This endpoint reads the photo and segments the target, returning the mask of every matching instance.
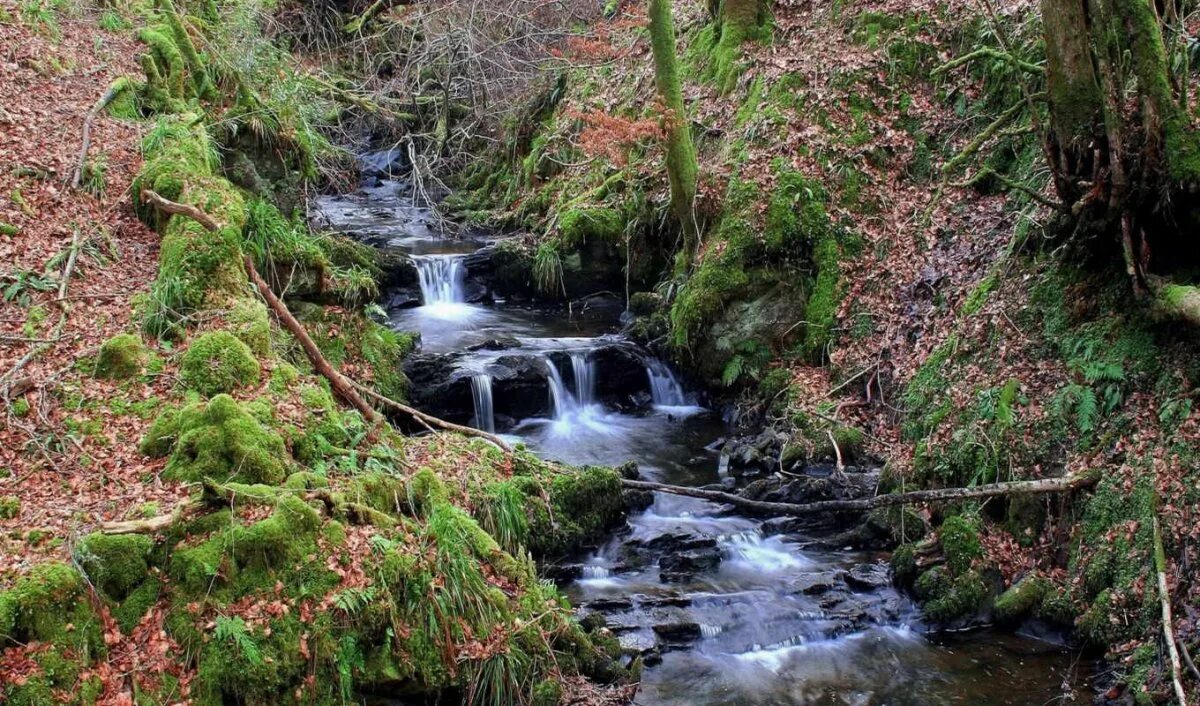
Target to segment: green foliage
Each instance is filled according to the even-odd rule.
[[[183,355],[180,367],[180,379],[184,386],[209,396],[230,392],[240,387],[257,384],[260,373],[260,366],[251,349],[242,341],[228,331],[213,331],[202,334],[191,343]]]
[[[978,521],[962,515],[955,515],[946,519],[938,531],[938,538],[946,559],[946,565],[954,575],[962,575],[971,569],[973,563],[982,556],[982,547],[980,543]]]
[[[625,222],[621,213],[615,209],[606,207],[587,207],[570,209],[558,215],[558,227],[563,246],[576,246],[594,239],[614,242],[619,240],[625,229]]]
[[[141,535],[111,535],[98,532],[86,536],[76,548],[74,558],[91,583],[110,599],[119,602],[123,600],[147,578],[149,568],[147,560],[154,543],[149,537]]]
[[[146,362],[147,351],[140,337],[133,334],[119,334],[107,340],[101,345],[96,358],[94,372],[95,377],[119,380],[127,379],[140,375]]]
[[[240,617],[229,617],[221,615],[216,618],[214,635],[217,640],[225,643],[237,651],[243,659],[252,664],[259,665],[264,661],[257,644],[244,620]]]
[[[5,495],[7,496],[0,496],[0,519],[6,520],[15,518],[20,514],[21,506],[21,502],[19,498],[15,496]]]
[[[198,481],[209,478],[219,481],[236,480],[245,482],[279,484],[286,478],[285,466],[287,458],[282,440],[277,433],[266,428],[251,416],[248,411],[227,395],[218,395],[206,404],[198,403],[175,413],[168,411],[154,423],[142,443],[142,450],[161,452],[167,448],[172,449],[170,459],[164,471],[167,476],[181,480]]]

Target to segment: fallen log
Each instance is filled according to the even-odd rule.
[[[1066,477],[1026,481],[1003,482],[969,487],[923,490],[894,494],[878,495],[868,498],[849,500],[827,500],[801,504],[751,500],[728,492],[634,480],[622,480],[623,486],[631,489],[655,491],[709,500],[776,515],[802,516],[825,512],[864,512],[882,507],[931,502],[943,502],[1011,495],[1025,495],[1067,492],[1092,486],[1099,481],[1099,472]]]
[[[143,189],[140,193],[142,200],[152,205],[165,213],[173,215],[184,215],[199,223],[209,231],[218,231],[221,226],[217,221],[196,206],[171,201],[149,189]]]
[[[1167,565],[1156,501],[1153,522],[1154,555],[1157,584],[1160,601],[1164,637],[1171,666],[1172,682],[1176,697],[1179,706],[1188,706],[1187,694],[1183,684],[1181,659],[1174,631],[1171,598],[1167,576]]]

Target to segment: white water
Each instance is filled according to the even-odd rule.
[[[412,260],[417,268],[423,303],[421,310],[435,318],[464,321],[472,317],[476,311],[465,303],[465,271],[463,255],[413,255]]]
[[[475,427],[484,431],[491,433],[495,432],[492,392],[492,379],[490,375],[484,374],[472,375],[471,383],[475,417]]]
[[[652,358],[647,361],[646,369],[649,381],[653,403],[657,406],[682,407],[691,404],[686,397],[680,384],[668,366],[656,358]]]
[[[570,357],[574,375],[576,400],[581,407],[586,407],[595,403],[595,365],[591,362],[589,353],[583,352],[571,352]]]

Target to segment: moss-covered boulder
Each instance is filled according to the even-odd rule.
[[[98,532],[89,535],[80,542],[75,551],[75,559],[92,583],[106,596],[116,601],[120,601],[145,580],[149,569],[147,559],[154,545],[151,538],[141,535],[110,535]]]
[[[191,406],[173,415],[168,411],[151,427],[151,434],[142,443],[143,448],[158,452],[169,446],[173,449],[164,473],[169,477],[181,480],[198,481],[209,478],[219,482],[232,481],[251,483],[280,484],[287,476],[287,457],[284,442],[278,434],[266,428],[244,408],[227,395],[218,395],[208,402]]]
[[[19,680],[0,680],[0,702],[17,706],[37,706],[59,702],[60,694],[98,695],[98,680],[86,674],[91,661],[105,652],[100,619],[88,598],[87,584],[82,576],[71,566],[61,563],[40,564],[6,591],[0,592],[0,650],[20,650],[36,644],[39,649],[24,652],[36,667],[27,678]]]
[[[213,331],[202,334],[193,341],[183,356],[180,368],[180,379],[185,386],[207,396],[230,392],[238,388],[255,384],[259,381],[260,365],[248,345],[229,331]]]
[[[101,345],[95,362],[94,375],[99,378],[118,380],[129,379],[141,373],[145,364],[147,351],[142,341],[138,336],[131,334],[119,334],[107,340]]]

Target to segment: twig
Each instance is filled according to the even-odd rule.
[[[78,189],[82,181],[82,176],[90,146],[92,124],[96,116],[123,91],[128,89],[130,80],[126,77],[120,77],[113,82],[106,91],[96,102],[85,116],[82,128],[82,142],[78,159],[72,178],[71,185],[73,189]]]
[[[184,215],[198,222],[209,231],[219,231],[221,227],[217,221],[200,209],[192,205],[179,203],[166,199],[150,189],[142,189],[141,198],[165,213],[177,215]]]
[[[1163,631],[1172,668],[1172,680],[1179,706],[1187,706],[1187,695],[1182,683],[1182,666],[1174,632],[1171,601],[1166,573],[1167,567],[1160,524],[1156,506],[1153,518],[1154,555],[1163,626]]]

